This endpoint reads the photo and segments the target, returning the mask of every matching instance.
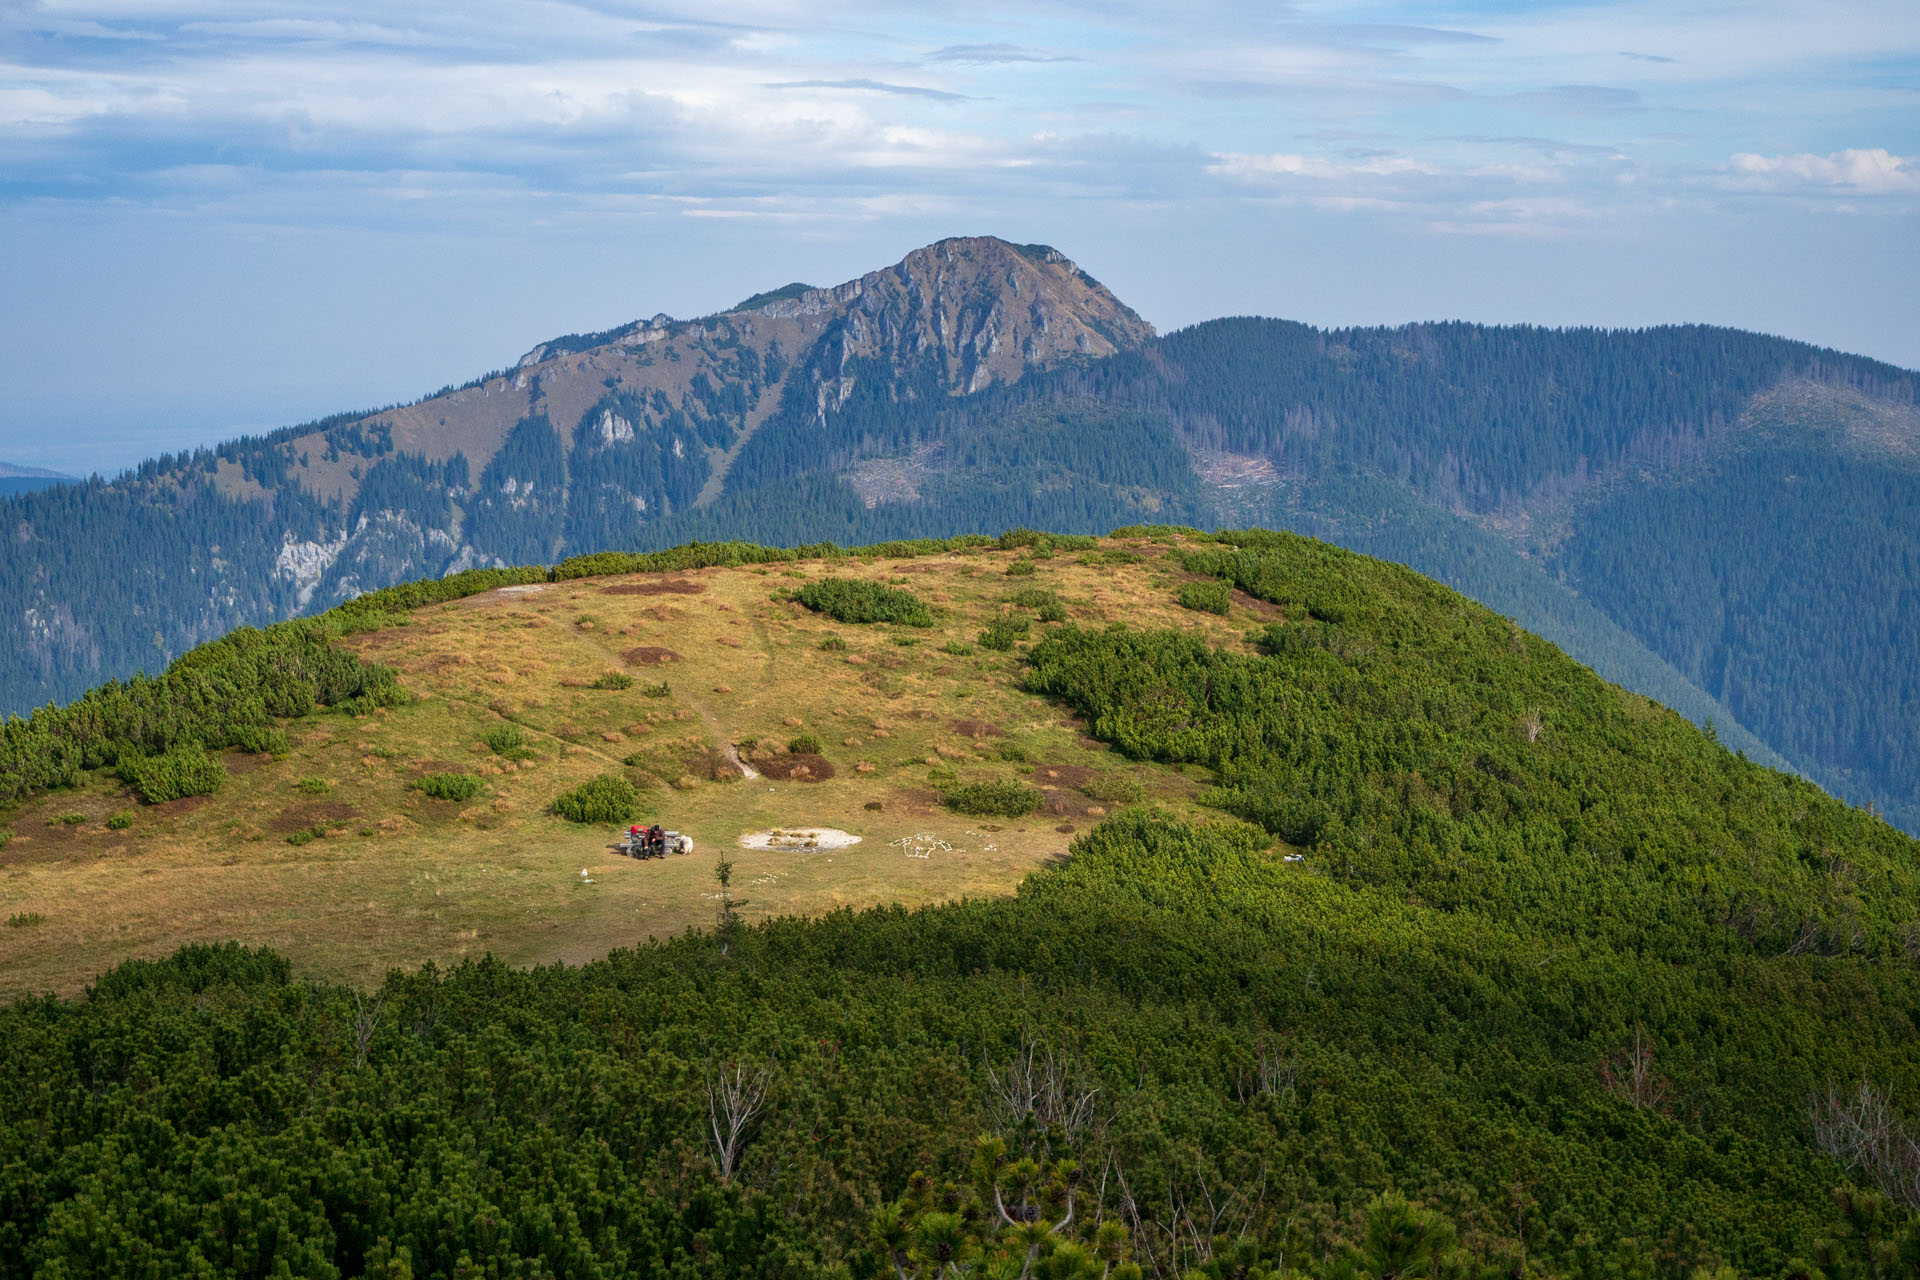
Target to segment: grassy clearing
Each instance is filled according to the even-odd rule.
[[[982,551],[923,559],[797,563],[792,574],[899,582],[934,608],[933,628],[843,624],[769,594],[769,577],[744,567],[673,575],[702,589],[646,595],[664,575],[582,579],[425,607],[401,625],[350,639],[362,656],[396,666],[413,702],[359,716],[321,715],[289,723],[285,758],[229,753],[215,794],[146,805],[110,774],[0,814],[0,917],[33,916],[37,924],[0,930],[0,994],[76,990],[118,959],[167,954],[183,941],[232,939],[276,947],[313,975],[374,982],[389,968],[491,952],[518,963],[584,960],[637,940],[711,926],[713,853],[729,850],[748,915],[808,913],[894,900],[909,904],[1007,892],[1110,810],[1137,794],[1183,807],[1205,778],[1120,759],[1090,740],[1064,708],[1015,688],[1023,648],[1054,629],[1039,608],[1082,624],[1191,628],[1239,649],[1244,624],[1180,608],[1147,543],[1118,541],[1090,554],[1037,560],[1013,606],[1004,573],[1022,552]],[[637,786],[638,814],[694,836],[696,856],[641,863],[613,854],[614,825],[577,825],[549,811],[557,796],[609,773]],[[1041,810],[1017,819],[951,813],[933,783],[951,777],[966,785],[1025,783],[1041,790]],[[806,855],[735,848],[742,833],[797,824],[838,827],[863,837],[855,847]],[[418,785],[438,774],[472,775],[481,789],[466,800],[434,799]],[[826,780],[786,780],[796,742],[826,766]],[[975,647],[984,630],[1006,638],[1008,649]],[[727,749],[764,777],[743,779]]]

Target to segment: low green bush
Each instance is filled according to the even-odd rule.
[[[105,824],[109,830],[124,830],[133,826],[134,816],[132,811],[123,809],[115,812],[108,817]]]
[[[1049,589],[1033,586],[1023,587],[1010,598],[1009,602],[1020,608],[1039,609],[1060,602],[1057,593]]]
[[[450,771],[428,774],[414,782],[413,787],[434,798],[456,802],[463,802],[472,799],[480,793],[484,785],[479,777],[470,773]]]
[[[277,726],[256,724],[246,726],[236,734],[234,745],[237,750],[252,754],[264,754],[282,758],[291,753],[292,745],[288,735]]]
[[[1177,594],[1178,603],[1184,608],[1224,616],[1230,611],[1232,587],[1226,581],[1212,580],[1182,584]]]
[[[120,775],[142,799],[149,803],[160,803],[194,795],[211,794],[224,782],[227,772],[224,764],[197,745],[189,745],[157,755],[137,758],[123,762],[119,769]]]
[[[844,651],[847,647],[846,641],[838,636],[829,636],[821,641],[818,646],[820,650],[833,652]]]
[[[552,802],[551,813],[570,821],[583,824],[631,822],[638,814],[640,795],[638,788],[628,779],[615,774],[603,774],[560,795]]]
[[[8,926],[14,928],[25,928],[37,926],[44,922],[44,916],[37,912],[22,912],[10,915],[7,922]]]
[[[507,723],[490,728],[483,736],[483,742],[494,753],[508,759],[518,761],[532,758],[537,754],[528,747],[525,733],[518,724]]]
[[[1119,775],[1103,774],[1089,780],[1078,789],[1090,798],[1111,804],[1139,804],[1144,798],[1143,786],[1134,778]]]
[[[596,690],[626,690],[632,687],[634,681],[631,675],[619,672],[607,672],[593,681],[589,687]]]
[[[910,592],[860,579],[830,578],[811,582],[795,591],[793,598],[809,609],[849,624],[892,623],[917,627],[933,626],[933,617],[926,604]]]
[[[1028,576],[1036,573],[1037,567],[1033,559],[1029,558],[1022,558],[1012,562],[1005,571],[1007,576]]]
[[[654,698],[664,698],[670,696],[671,692],[670,685],[664,681],[654,684],[643,686],[637,691],[643,696]]]
[[[1000,550],[1030,549],[1037,555],[1045,558],[1060,550],[1072,551],[1093,549],[1098,546],[1098,539],[1092,536],[1046,533],[1018,527],[1003,534],[993,543]]]
[[[955,656],[969,656],[975,652],[975,646],[964,641],[952,640],[942,646],[942,652]]]
[[[1038,789],[1016,781],[991,781],[987,782],[954,784],[941,789],[941,799],[948,808],[960,813],[976,816],[1022,817],[1039,809],[1044,797]]]
[[[1009,617],[995,620],[977,638],[981,648],[997,651],[1010,651],[1016,639],[1028,633],[1031,624],[1026,619]]]
[[[788,750],[794,754],[820,754],[825,748],[819,736],[809,733],[796,736],[788,742]]]
[[[1039,608],[1036,613],[1037,620],[1044,623],[1057,623],[1067,621],[1067,610],[1062,602],[1055,600]]]
[[[303,778],[296,784],[297,789],[303,793],[311,795],[320,795],[325,794],[331,789],[331,785],[326,779],[315,776]]]

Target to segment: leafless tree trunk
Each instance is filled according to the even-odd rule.
[[[1237,1069],[1234,1086],[1237,1098],[1244,1106],[1259,1096],[1276,1096],[1285,1101],[1291,1101],[1296,1079],[1296,1068],[1291,1056],[1282,1056],[1279,1045],[1263,1038],[1255,1045],[1255,1060],[1251,1065]]]
[[[1816,1147],[1847,1169],[1850,1174],[1869,1182],[1889,1198],[1912,1209],[1920,1209],[1920,1140],[1908,1122],[1894,1109],[1890,1097],[1864,1079],[1854,1090],[1844,1091],[1830,1085],[1824,1096],[1816,1098],[1809,1112]]]
[[[720,1063],[708,1071],[705,1082],[709,1109],[709,1142],[720,1178],[725,1182],[732,1179],[746,1141],[763,1107],[766,1094],[774,1075],[774,1064],[769,1061],[752,1070],[740,1062]]]
[[[1088,1082],[1084,1068],[1047,1044],[1036,1041],[1023,1029],[1021,1045],[1003,1070],[987,1062],[985,1068],[990,1103],[1002,1128],[1018,1128],[1030,1119],[1042,1131],[1058,1126],[1071,1146],[1094,1122],[1099,1087]]]
[[[1667,1084],[1655,1069],[1653,1045],[1636,1025],[1632,1042],[1611,1060],[1602,1064],[1601,1073],[1609,1090],[1637,1108],[1666,1111]]]
[[[1528,707],[1522,717],[1521,726],[1529,743],[1537,742],[1544,730],[1544,720],[1539,707]]]
[[[359,994],[355,992],[354,1040],[357,1066],[365,1066],[372,1038],[378,1026],[384,1002],[384,994],[369,1006]]]

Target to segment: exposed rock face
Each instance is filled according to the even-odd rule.
[[[756,313],[773,319],[833,321],[822,331],[844,365],[857,357],[902,363],[926,355],[939,360],[947,389],[962,394],[1017,380],[1030,368],[1047,368],[1077,356],[1106,356],[1153,338],[1153,328],[1056,250],[1037,246],[1021,248],[990,238],[949,240],[915,251],[899,264],[840,286],[764,304]],[[837,387],[832,397],[843,403],[851,388]]]
[[[298,606],[304,608],[309,604],[320,581],[338,558],[348,539],[344,537],[336,541],[323,543],[310,540],[296,541],[289,534],[275,559],[274,568],[276,574],[292,583],[296,590]]]
[[[862,371],[892,378],[911,371],[949,395],[967,395],[1070,360],[1104,357],[1152,339],[1154,328],[1058,251],[988,238],[954,238],[914,251],[898,264],[845,283],[690,322],[659,315],[605,333],[542,343],[523,355],[511,372],[349,425],[376,432],[390,450],[439,462],[462,454],[477,476],[527,417],[544,417],[567,454],[643,451],[651,446],[699,469],[717,464],[765,419],[801,379],[814,385],[799,389],[822,421],[859,390]],[[353,469],[365,460],[340,447],[338,424],[287,441],[292,477],[317,497],[352,503],[359,485]],[[691,506],[703,485],[676,496],[674,485],[631,485],[620,506],[663,513]]]

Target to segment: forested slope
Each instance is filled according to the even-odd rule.
[[[1111,818],[1011,898],[720,927],[584,965],[516,971],[492,962],[393,975],[373,994],[307,984],[270,955],[204,948],[111,971],[83,1000],[19,1002],[0,1014],[0,1275],[673,1275],[938,1274],[982,1245],[1048,1276],[1181,1276],[1529,1275],[1905,1275],[1920,1243],[1897,1144],[1849,1144],[1848,1125],[1884,1105],[1889,1134],[1909,1133],[1920,1081],[1911,1049],[1920,1012],[1920,845],[1800,779],[1742,760],[1672,713],[1606,683],[1501,617],[1414,573],[1297,537],[1256,531],[1215,540],[1158,533],[1200,585],[1221,580],[1263,604],[1253,646],[1207,647],[1185,631],[1047,624],[1025,656],[1024,684],[1075,709],[1115,749],[1200,772],[1219,816],[1196,824],[1142,806]],[[729,1082],[760,1102],[736,1146],[725,1138]],[[409,599],[372,600],[355,625],[379,625]],[[1040,1225],[1000,1224],[995,1193]]]

